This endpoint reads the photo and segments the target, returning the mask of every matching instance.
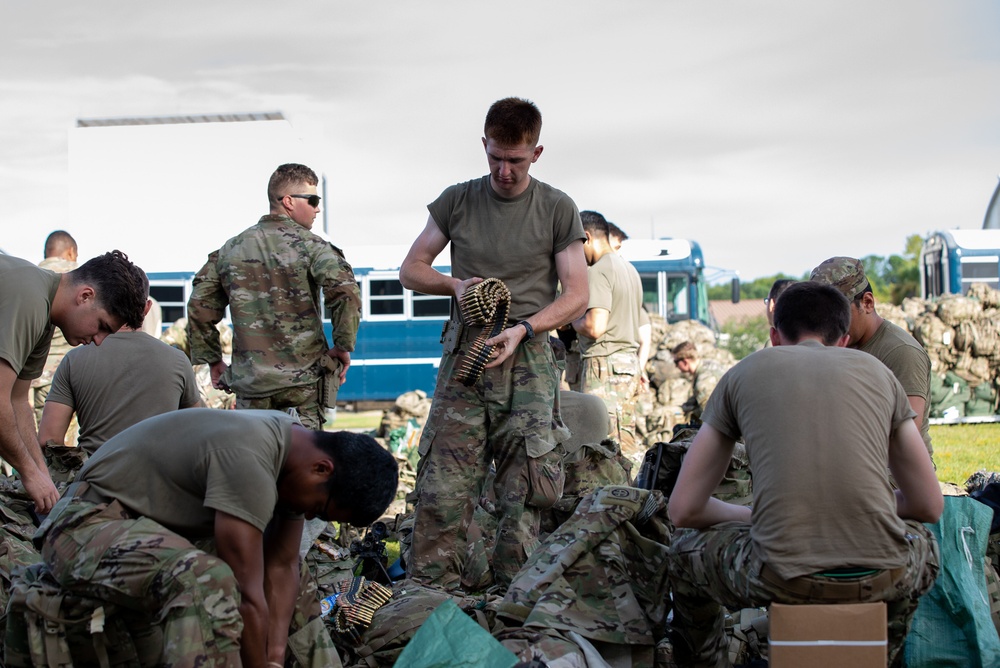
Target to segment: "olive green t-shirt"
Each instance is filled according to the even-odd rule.
[[[601,357],[620,352],[637,352],[639,337],[639,315],[642,308],[642,297],[641,280],[636,269],[616,253],[608,252],[588,268],[589,297],[588,309],[600,308],[609,312],[607,328],[604,334],[595,340],[582,333],[578,334],[583,358]]]
[[[278,497],[276,481],[289,449],[293,419],[284,412],[259,410],[225,411],[203,408],[189,408],[152,417],[126,429],[103,444],[80,471],[77,479],[88,482],[96,491],[108,498],[118,499],[124,506],[191,540],[213,536],[216,511],[222,511],[245,521],[263,532],[274,513]]]
[[[891,370],[902,386],[907,396],[916,396],[925,400],[925,406],[921,419],[920,432],[929,453],[933,453],[929,429],[931,363],[926,350],[906,331],[887,320],[883,321],[872,337],[859,349],[876,357]]]
[[[46,400],[69,406],[77,413],[80,429],[79,446],[91,455],[105,442],[125,429],[149,417],[196,405],[201,398],[191,363],[183,352],[141,331],[122,331],[107,336],[100,346],[88,345],[74,348],[63,358],[53,378],[51,390]]]
[[[43,371],[54,328],[50,321],[51,306],[61,279],[58,274],[37,267],[31,263],[16,257],[0,254],[0,358],[8,362],[20,379],[29,380],[40,377]]]
[[[730,438],[744,441],[753,478],[753,503],[751,537],[754,549],[768,566],[785,579],[842,567],[895,568],[906,563],[906,526],[896,513],[896,501],[887,474],[889,437],[905,420],[915,417],[902,388],[888,368],[863,352],[846,348],[828,347],[811,340],[791,346],[778,346],[755,352],[727,372],[712,393],[701,419]]]
[[[513,199],[501,198],[492,191],[488,176],[449,187],[427,208],[443,235],[451,242],[451,275],[461,279],[476,277],[501,279],[512,293],[509,323],[526,319],[554,301],[556,296],[557,276],[554,256],[575,241],[586,239],[576,204],[566,194],[533,178],[525,192]]]

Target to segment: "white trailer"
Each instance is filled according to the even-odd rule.
[[[198,271],[208,253],[267,213],[266,183],[278,164],[297,161],[311,167],[321,176],[321,195],[325,190],[322,166],[316,163],[312,151],[281,112],[128,118],[79,119],[69,135],[69,216],[62,228],[74,236],[80,246],[81,260],[118,248],[147,272]],[[325,212],[315,227],[326,231]]]

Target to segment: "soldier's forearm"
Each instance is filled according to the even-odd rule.
[[[38,441],[37,430],[35,424],[34,412],[30,404],[25,401],[16,403],[14,407],[19,434],[24,447],[31,459],[40,470],[47,471],[47,466]]]
[[[331,324],[333,332],[333,344],[343,350],[353,352],[355,348],[358,328],[360,323],[360,312],[347,303],[340,302],[334,305],[331,311]]]
[[[29,450],[23,442],[21,433],[15,415],[14,407],[8,402],[0,401],[0,456],[17,471],[23,471],[31,467],[38,468]],[[36,450],[40,451],[36,444]]]

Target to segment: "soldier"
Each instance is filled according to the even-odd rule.
[[[70,346],[92,342],[97,345],[123,325],[141,327],[146,301],[146,276],[119,251],[113,251],[89,261],[77,269],[61,275],[39,268],[24,260],[0,254],[0,456],[16,469],[39,514],[49,512],[58,497],[37,442],[37,434],[32,406],[29,402],[30,381],[42,374],[54,326],[60,327]]]
[[[769,327],[774,327],[774,312],[778,298],[787,287],[796,282],[791,279],[778,279],[773,282],[768,295],[764,300],[766,315]],[[769,347],[772,345],[769,338],[765,342],[764,347]]]
[[[652,333],[652,325],[650,316],[643,305],[639,311],[639,346],[638,351],[640,375],[640,380],[637,395],[649,389],[649,380],[646,368],[651,353],[652,345],[651,339]],[[620,253],[623,242],[631,237],[614,222],[608,221],[608,236],[610,245],[615,253]]]
[[[168,412],[141,422],[112,437],[91,457],[35,536],[44,560],[63,589],[150,616],[162,624],[163,654],[157,665],[260,667],[285,664],[289,623],[299,588],[299,552],[304,518],[342,521],[365,527],[378,518],[395,496],[399,471],[393,456],[367,435],[313,431],[294,423],[293,417],[278,411],[215,411],[207,408]],[[212,537],[217,555],[210,555],[191,544]]]
[[[888,605],[890,666],[902,664],[902,645],[919,597],[933,585],[939,566],[937,542],[922,522],[936,522],[944,506],[941,492],[902,387],[888,369],[871,357],[846,348],[851,306],[838,290],[812,281],[789,286],[778,302],[771,337],[775,347],[751,354],[723,376],[704,411],[704,422],[685,457],[669,502],[669,515],[676,527],[668,559],[674,606],[673,629],[674,659],[681,665],[728,666],[723,605],[735,609],[779,603],[837,603],[883,601]],[[737,506],[710,497],[728,467],[737,440],[743,440],[753,475],[753,507]],[[887,465],[900,487],[895,493],[888,482]]]
[[[75,412],[81,427],[79,447],[91,456],[103,443],[126,428],[145,419],[165,412],[202,405],[193,371],[187,357],[182,352],[143,332],[126,326],[106,338],[100,347],[85,346],[69,351],[57,370],[38,431],[38,442],[43,448],[48,444],[63,445],[67,427]],[[136,381],[136,369],[141,369],[141,380]]]
[[[54,373],[62,359],[71,348],[59,328],[54,328],[48,355],[42,375],[32,381],[33,401],[36,424],[40,424],[45,401],[50,389]],[[61,230],[53,231],[47,238],[44,247],[44,259],[37,266],[59,273],[65,273],[77,268],[78,248],[76,241],[68,232]],[[75,421],[70,425],[70,440],[75,443],[76,426]]]
[[[430,415],[421,436],[412,555],[407,567],[412,578],[448,587],[458,586],[466,549],[468,527],[492,463],[496,465],[494,488],[500,520],[492,562],[496,581],[505,587],[537,544],[541,509],[554,505],[561,493],[562,473],[558,445],[569,436],[558,412],[559,371],[546,333],[582,315],[587,301],[586,265],[582,241],[585,237],[576,205],[567,195],[529,176],[529,167],[540,157],[541,114],[532,102],[510,97],[492,104],[486,118],[483,142],[490,174],[449,188],[429,206],[428,222],[401,265],[400,280],[406,288],[427,294],[460,296],[485,277],[498,277],[510,288],[511,300],[507,328],[487,342],[495,356],[472,387],[466,387],[455,376],[480,329],[454,320],[446,323],[446,341]],[[450,241],[452,276],[445,276],[433,269],[434,260]],[[556,296],[557,282],[563,290]]]
[[[641,281],[635,268],[613,251],[608,239],[608,224],[603,215],[593,211],[583,211],[581,218],[587,239],[583,245],[588,268],[589,299],[587,312],[572,323],[581,343],[582,378],[583,392],[601,397],[607,407],[611,429],[609,436],[620,444],[623,454],[630,458],[641,458],[644,451],[637,441],[635,422],[635,399],[640,381],[639,348],[639,313],[642,303]]]
[[[721,364],[713,360],[707,359],[701,359],[694,344],[688,340],[675,346],[672,350],[673,360],[678,369],[684,374],[692,377],[693,389],[692,395],[682,407],[688,420],[697,424],[700,420],[702,412],[708,400],[725,371]]]
[[[788,287],[797,281],[790,279],[776,279],[773,283],[769,291],[768,297],[764,299],[766,310],[766,316],[770,327],[774,327],[774,313],[778,298]]]
[[[876,357],[890,369],[904,388],[911,406],[916,414],[915,422],[929,454],[934,455],[929,430],[931,362],[926,350],[906,331],[878,315],[874,295],[865,274],[863,265],[858,259],[847,257],[833,257],[823,262],[812,271],[811,280],[831,285],[841,291],[851,303],[850,347],[859,349]]]
[[[215,251],[195,277],[188,305],[190,355],[193,364],[210,364],[213,386],[235,392],[237,409],[296,409],[303,425],[315,429],[323,428],[326,408],[335,408],[336,389],[345,380],[359,325],[361,298],[355,277],[341,250],[309,231],[319,210],[318,178],[311,168],[297,164],[279,165],[267,184],[270,213]],[[234,331],[232,364],[228,367],[223,360],[216,323],[221,322],[228,304]],[[324,302],[332,320],[334,346],[328,349],[322,319]],[[332,366],[336,373],[323,373]]]
[[[618,226],[615,223],[608,221],[608,239],[612,250],[616,253],[620,252],[623,242],[630,237]]]

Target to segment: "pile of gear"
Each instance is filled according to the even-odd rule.
[[[1000,292],[983,284],[973,284],[966,295],[949,295],[930,301],[908,298],[899,307],[879,304],[878,314],[905,329],[927,350],[932,365],[931,418],[952,419],[995,415],[998,408],[998,379],[1000,375]]]
[[[636,403],[636,421],[637,435],[649,446],[659,442],[669,442],[672,438],[674,427],[688,422],[684,406],[692,396],[694,390],[691,376],[683,375],[674,363],[671,350],[679,344],[689,341],[696,346],[699,359],[712,360],[724,369],[732,367],[737,361],[731,352],[717,346],[715,332],[698,321],[688,320],[670,324],[658,315],[650,314],[652,330],[650,356],[646,369],[650,383],[649,389],[640,394]]]

